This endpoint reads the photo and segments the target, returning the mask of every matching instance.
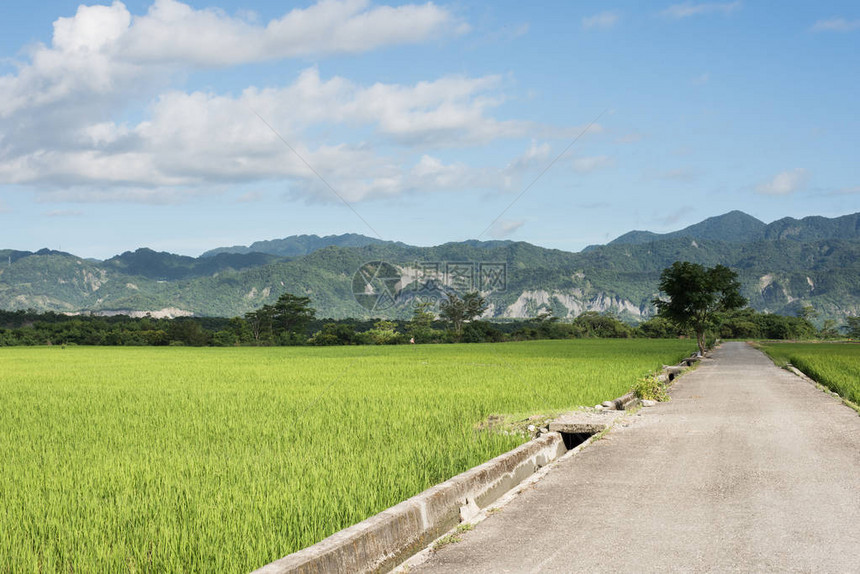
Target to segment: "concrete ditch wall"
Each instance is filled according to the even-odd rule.
[[[359,523],[338,532],[318,543],[255,570],[253,574],[305,574],[386,572],[397,566],[463,521],[468,520],[540,469],[568,451],[560,432],[550,432],[450,479]],[[632,392],[612,401],[616,410],[627,410],[640,402]],[[698,360],[694,355],[674,367],[664,367],[664,375],[671,381],[686,367]]]
[[[280,559],[256,570],[254,574],[302,574],[384,572],[393,568],[462,521],[467,520],[539,469],[567,452],[560,433],[549,433],[452,478],[376,515],[337,533],[314,545]]]

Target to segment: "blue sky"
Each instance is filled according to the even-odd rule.
[[[558,2],[378,2],[355,0],[289,3],[166,0],[115,2],[43,1],[35,11],[29,2],[6,0],[0,10],[0,247],[32,250],[48,247],[99,259],[142,246],[191,255],[216,247],[304,233],[327,234],[353,232],[424,246],[472,238],[505,238],[574,251],[633,229],[668,231],[738,208],[767,222],[786,216],[839,215],[860,211],[860,99],[860,6],[855,2]]]

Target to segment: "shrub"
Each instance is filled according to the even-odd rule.
[[[665,384],[659,379],[657,375],[652,374],[638,380],[633,389],[638,398],[642,400],[653,400],[662,402],[670,400]]]

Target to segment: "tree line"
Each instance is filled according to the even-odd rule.
[[[661,273],[660,292],[666,296],[654,299],[657,315],[635,327],[624,323],[613,313],[584,312],[569,322],[545,311],[532,319],[492,322],[480,319],[489,306],[485,298],[475,291],[460,296],[452,292],[440,303],[437,315],[430,303],[416,303],[410,320],[319,320],[309,297],[283,293],[273,305],[266,305],[241,317],[156,319],[151,317],[133,318],[126,316],[101,317],[27,311],[0,311],[0,346],[65,344],[119,346],[160,346],[177,345],[202,346],[342,345],[429,343],[467,343],[580,338],[659,338],[694,337],[703,352],[709,339],[834,339],[845,335],[860,340],[860,317],[849,317],[841,329],[832,321],[826,321],[820,330],[811,323],[816,311],[807,305],[794,317],[763,313],[747,307],[734,272],[720,265],[710,268],[687,262],[677,262]]]
[[[411,320],[312,319],[302,326],[293,326],[294,331],[286,331],[283,323],[264,317],[154,319],[149,318],[77,316],[29,311],[0,311],[0,346],[63,344],[115,346],[235,346],[409,344],[412,339],[417,343],[492,342],[584,338],[659,338],[696,337],[692,331],[683,329],[664,317],[656,316],[634,327],[623,322],[613,313],[586,312],[571,320],[563,320],[547,312],[535,318],[495,322],[473,319],[459,323],[459,333],[452,322],[438,316],[426,307],[416,308]],[[727,313],[720,325],[709,337],[748,339],[833,339],[847,336],[860,341],[860,317],[849,317],[844,328],[817,329],[808,318],[761,313],[749,308]]]

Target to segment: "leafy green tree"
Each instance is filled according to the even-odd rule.
[[[850,316],[846,318],[846,331],[848,336],[852,339],[860,339],[860,316]]]
[[[677,326],[672,322],[662,317],[656,316],[642,323],[638,326],[638,330],[642,336],[649,338],[677,338],[679,334]]]
[[[272,319],[273,311],[271,306],[266,305],[255,311],[249,312],[244,315],[245,323],[252,340],[255,345],[260,345],[265,342],[270,341],[272,337]]]
[[[696,333],[697,343],[701,354],[705,351],[705,333],[707,329],[718,326],[723,313],[746,306],[747,300],[740,293],[740,285],[735,272],[720,264],[712,268],[707,268],[699,264],[677,261],[662,271],[660,278],[659,290],[668,296],[668,301],[660,298],[652,300],[660,316],[672,321],[683,329],[691,329]]]
[[[435,318],[435,314],[431,311],[432,303],[428,302],[422,302],[414,307],[412,317],[407,324],[407,333],[414,339],[416,343],[424,343],[430,341],[433,333],[432,324]]]
[[[239,344],[249,342],[250,338],[250,332],[246,323],[241,317],[234,317],[230,319],[226,329],[234,334]]]
[[[489,308],[489,304],[486,302],[485,298],[481,296],[479,292],[474,291],[465,294],[463,300],[466,310],[466,321],[469,322],[483,315],[484,312]]]
[[[555,315],[553,310],[546,310],[541,312],[533,319],[527,320],[523,327],[515,331],[515,338],[520,339],[526,338],[537,339],[560,339],[573,338],[578,335],[581,335],[582,330],[567,322],[562,322],[559,317]]]
[[[810,321],[818,316],[818,313],[812,305],[802,305],[797,312],[798,317],[805,320]]]
[[[446,300],[440,302],[440,317],[450,324],[451,330],[458,335],[462,332],[462,326],[466,319],[466,312],[465,305],[462,299],[458,297],[455,293],[449,293]]]
[[[753,315],[759,328],[760,337],[768,339],[810,339],[820,335],[815,327],[808,321],[797,317],[792,317],[766,313],[757,313],[753,310]]]
[[[366,335],[369,339],[371,343],[380,345],[385,344],[393,344],[399,342],[399,335],[396,330],[396,325],[394,322],[386,320],[380,320],[375,323],[373,328],[367,331]]]
[[[827,319],[823,321],[823,325],[820,331],[820,336],[825,339],[834,339],[839,337],[839,333],[837,327],[836,321],[831,319]]]
[[[199,322],[195,320],[182,318],[173,320],[170,325],[168,332],[169,340],[189,346],[206,346],[210,343],[211,335],[202,328]],[[124,337],[121,333],[119,344],[134,344],[127,334]]]
[[[358,338],[354,325],[343,323],[333,323],[329,322],[324,324],[320,330],[316,332],[309,342],[310,344],[323,346],[328,345],[350,345],[357,344]]]
[[[461,341],[467,343],[498,342],[505,340],[505,334],[491,323],[484,321],[472,321],[464,326]]]
[[[777,339],[810,339],[821,335],[807,319],[796,316],[789,316],[767,313],[760,313],[750,307],[726,313],[722,319],[719,329],[719,335],[723,338],[745,339],[752,338]]]
[[[572,325],[579,330],[585,337],[610,338],[626,338],[630,337],[632,333],[632,329],[619,320],[614,314],[601,314],[595,311],[586,311],[575,318]]]
[[[304,334],[309,324],[314,318],[316,311],[310,306],[311,298],[298,296],[288,293],[283,293],[272,307],[272,322],[274,335],[287,335],[291,337]]]
[[[233,331],[227,330],[221,330],[214,333],[212,337],[212,346],[224,347],[235,346],[238,344],[239,340],[238,336]]]
[[[144,337],[147,345],[154,346],[164,346],[169,344],[170,338],[166,331],[159,329],[152,329],[143,332]]]
[[[733,311],[726,314],[721,323],[719,331],[719,336],[724,339],[755,339],[762,338],[762,322],[753,308],[744,308],[744,309]]]
[[[458,337],[462,334],[463,325],[481,315],[486,311],[488,305],[483,297],[477,292],[470,292],[464,295],[462,299],[452,292],[447,295],[447,299],[441,302],[440,307],[440,317],[449,322],[455,335]]]
[[[558,323],[559,319],[552,310],[547,310],[539,313],[535,318],[535,322],[539,324],[552,323]]]

